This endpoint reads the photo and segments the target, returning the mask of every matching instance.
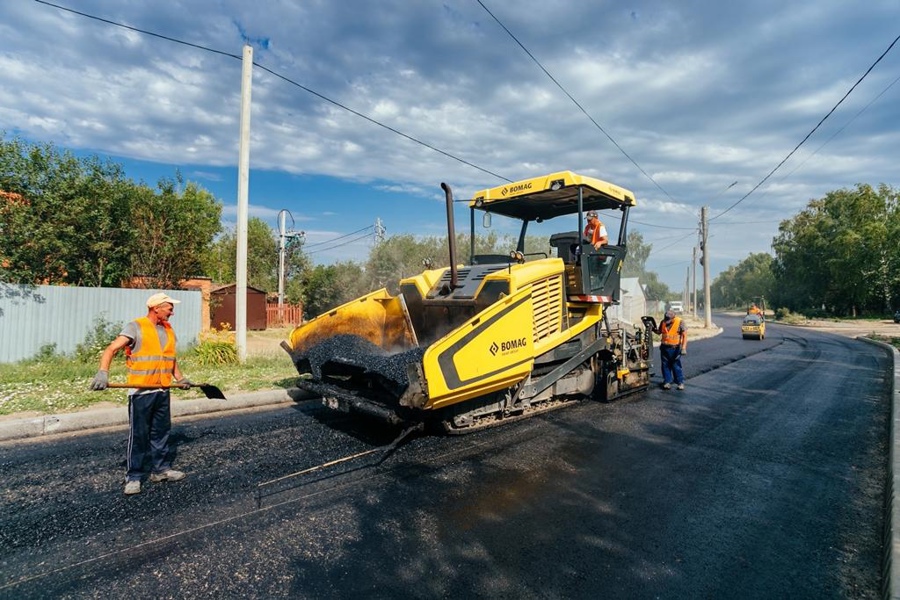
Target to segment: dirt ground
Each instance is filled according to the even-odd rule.
[[[284,328],[270,329],[259,331],[247,331],[247,355],[251,357],[257,356],[266,357],[274,357],[284,355],[285,351],[280,346],[281,342],[287,340],[293,328]]]

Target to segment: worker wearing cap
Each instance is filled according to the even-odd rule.
[[[130,495],[139,493],[144,475],[146,458],[151,460],[150,482],[177,481],[186,477],[183,472],[172,469],[169,454],[169,434],[171,426],[170,393],[169,387],[173,384],[186,388],[194,385],[181,374],[175,356],[176,337],[168,321],[174,312],[174,305],[180,302],[164,293],[156,293],[149,297],[146,303],[148,314],[128,323],[102,354],[98,371],[91,384],[92,390],[102,390],[108,387],[108,370],[115,355],[124,348],[126,354],[127,384],[137,386],[129,390],[128,400],[129,420],[129,435],[127,453],[127,466],[124,493]]]
[[[663,378],[663,389],[669,390],[674,381],[678,390],[684,390],[684,379],[681,358],[686,354],[687,336],[683,321],[670,309],[666,311],[664,320],[659,324],[656,333],[661,334],[660,347],[661,367]]]
[[[606,227],[599,219],[596,211],[590,211],[586,214],[587,222],[583,233],[585,239],[589,241],[596,251],[604,245],[608,244],[608,233]]]

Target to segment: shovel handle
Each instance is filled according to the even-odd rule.
[[[202,387],[201,384],[191,384],[186,386],[180,385],[171,385],[167,386],[157,385],[136,385],[128,384],[110,383],[105,387],[111,388],[134,389],[187,389],[191,387]]]

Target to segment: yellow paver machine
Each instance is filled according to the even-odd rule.
[[[436,423],[449,433],[465,433],[561,407],[586,397],[608,400],[649,387],[654,319],[642,316],[640,324],[610,323],[605,310],[619,301],[621,267],[626,254],[628,212],[635,204],[633,193],[610,183],[564,171],[479,191],[470,199],[471,249],[468,264],[457,264],[451,188],[445,184],[451,265],[400,280],[396,296],[383,288],[324,313],[294,329],[283,345],[301,376],[296,385],[321,396],[329,408],[374,416],[395,424]],[[522,222],[517,247],[507,254],[475,255],[476,213],[509,217]],[[619,221],[618,236],[609,235],[610,244],[597,249],[581,235],[588,211],[598,211],[605,222]],[[525,256],[525,239],[529,224],[552,220],[564,231],[549,236],[550,253]]]

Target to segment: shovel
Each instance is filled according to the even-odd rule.
[[[187,387],[197,387],[204,393],[207,398],[212,399],[218,399],[225,400],[227,399],[221,390],[216,386],[209,384],[192,384]],[[107,388],[149,389],[186,389],[181,385],[160,386],[154,385],[144,385],[146,386],[137,385],[108,383]]]

